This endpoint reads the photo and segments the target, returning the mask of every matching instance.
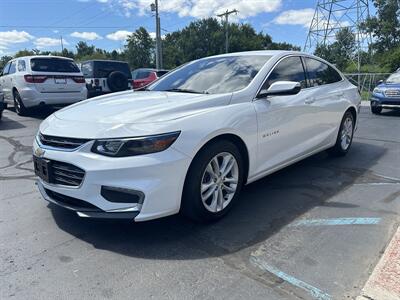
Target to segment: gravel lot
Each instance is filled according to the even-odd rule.
[[[37,113],[30,117],[20,117],[10,110],[4,112],[0,130],[0,299],[152,299],[351,299],[358,295],[398,225],[400,209],[400,112],[385,112],[380,116],[371,115],[367,107],[363,107],[358,130],[350,154],[344,158],[331,159],[324,153],[319,154],[248,186],[244,190],[240,201],[226,218],[219,222],[208,226],[194,224],[178,216],[137,224],[121,221],[80,219],[75,214],[53,206],[43,200],[36,189],[31,158],[31,145],[41,120],[49,113]],[[348,218],[356,218],[353,224],[346,224]]]

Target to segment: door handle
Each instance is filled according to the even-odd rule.
[[[308,98],[305,100],[305,104],[311,104],[315,102],[315,98],[311,97],[313,98]]]

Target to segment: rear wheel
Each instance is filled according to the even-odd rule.
[[[182,212],[188,217],[194,220],[202,222],[208,222],[220,219],[230,210],[233,204],[237,199],[243,183],[243,161],[240,153],[237,147],[230,141],[221,140],[209,145],[198,154],[193,161],[186,178],[184,187],[182,203]]]
[[[22,99],[19,94],[18,91],[14,91],[13,95],[14,97],[14,105],[15,111],[18,115],[23,116],[27,114],[28,112],[28,111],[24,105]]]
[[[355,120],[352,113],[348,110],[343,117],[335,145],[330,149],[328,151],[331,155],[336,156],[342,156],[346,155],[350,148],[352,143],[354,132]]]

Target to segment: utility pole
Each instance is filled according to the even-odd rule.
[[[228,27],[228,23],[229,15],[234,13],[237,14],[238,12],[238,10],[234,9],[230,11],[228,10],[227,9],[225,13],[219,14],[217,16],[222,18],[225,17],[225,52],[228,53],[229,51],[229,38]]]
[[[159,11],[158,0],[154,0],[156,2],[151,4],[151,11],[155,12],[156,24],[156,68],[158,69],[162,69],[163,64],[162,60],[162,56],[161,37],[161,31],[160,22]]]
[[[61,35],[60,37],[61,47],[62,51],[61,51],[62,53],[64,49],[63,44],[63,39]]]

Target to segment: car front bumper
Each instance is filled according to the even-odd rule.
[[[392,98],[384,97],[373,94],[370,100],[371,104],[371,106],[386,108],[400,108],[400,98]]]
[[[40,147],[44,151],[43,158],[52,161],[68,163],[83,169],[85,173],[82,183],[78,186],[74,187],[56,184],[48,183],[41,179],[37,181],[38,188],[44,199],[50,202],[76,212],[80,217],[105,218],[127,218],[137,221],[142,221],[154,219],[174,214],[179,212],[182,192],[185,177],[191,161],[189,157],[171,147],[162,152],[146,155],[121,158],[107,157],[90,152],[93,141],[74,151],[61,151],[47,148],[41,145],[35,140],[33,148],[35,154]],[[109,201],[103,196],[102,191],[103,187],[109,187],[137,192],[143,194],[143,201],[136,203]],[[57,196],[68,197],[66,201]],[[85,203],[89,205],[80,205],[75,203]],[[76,202],[71,203],[70,198]]]

